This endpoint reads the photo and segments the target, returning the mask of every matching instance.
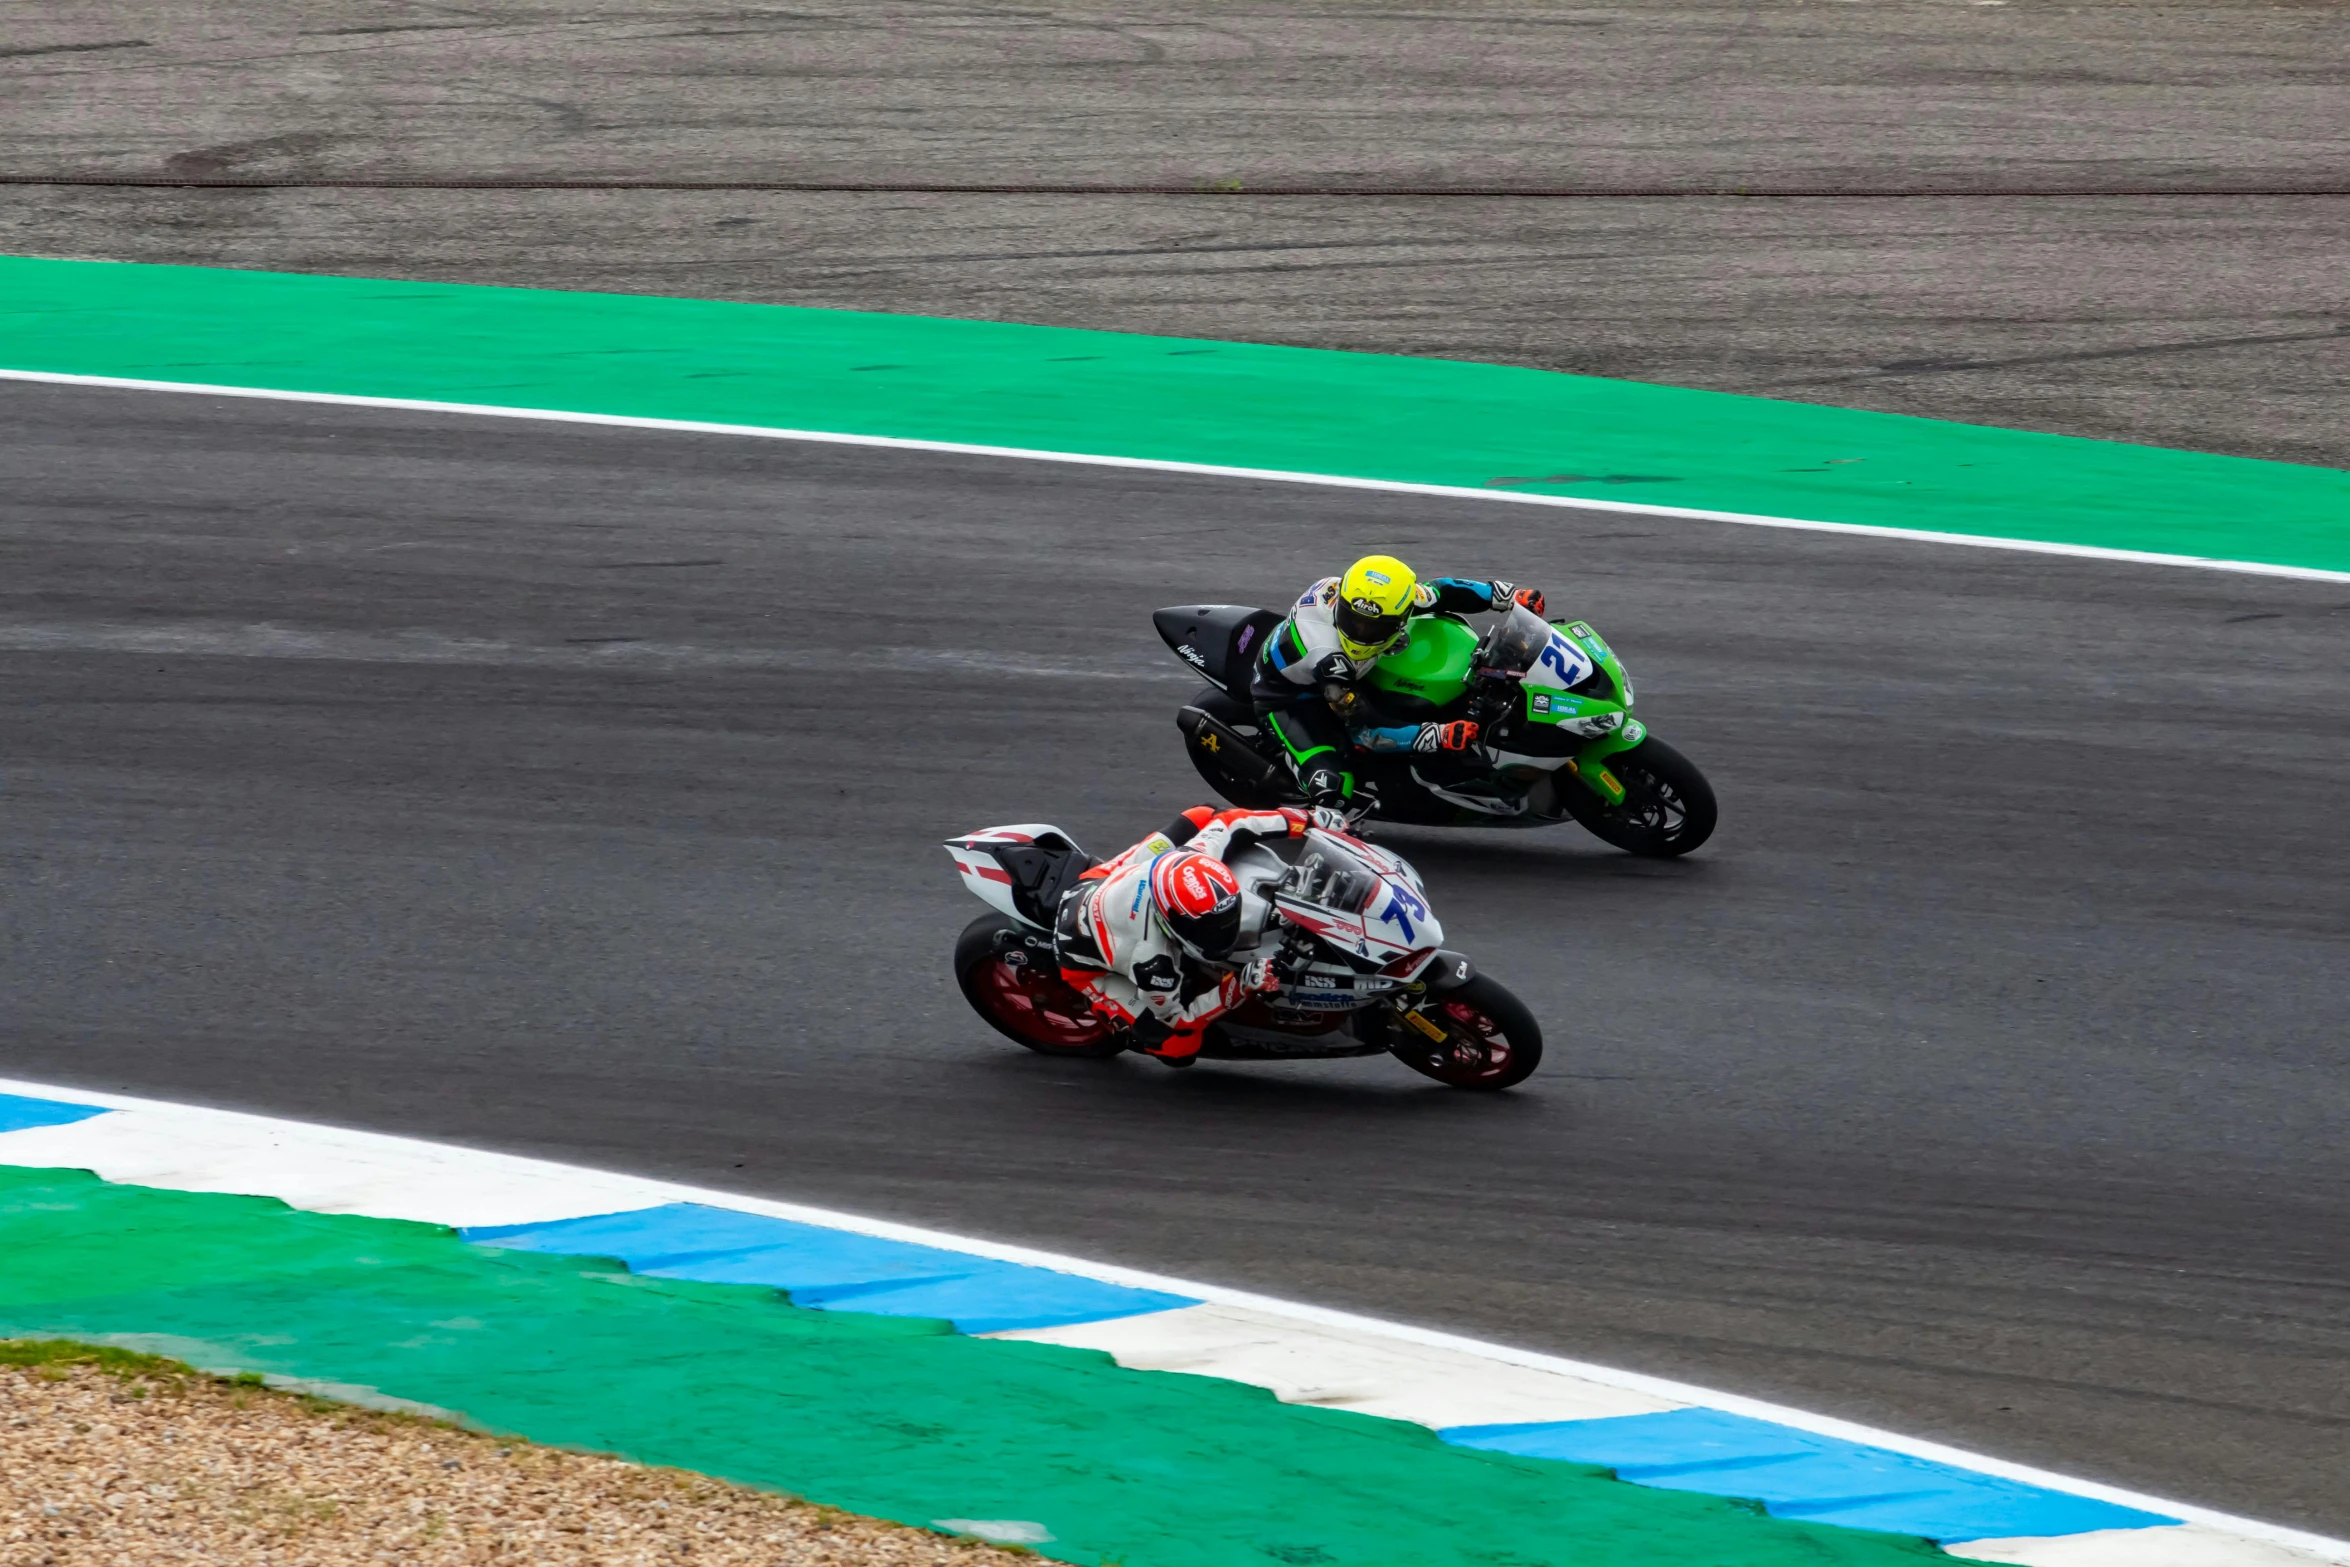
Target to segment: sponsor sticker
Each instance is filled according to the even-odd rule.
[[[1283,997],[1282,1006],[1302,1011],[1345,1011],[1354,1009],[1357,1001],[1349,992],[1292,992]]]
[[[1536,693],[1531,697],[1532,711],[1539,713],[1547,713],[1551,711],[1552,704],[1551,699],[1548,695]]]

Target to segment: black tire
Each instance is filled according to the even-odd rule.
[[[954,971],[958,986],[975,1012],[999,1033],[1042,1055],[1073,1059],[1106,1059],[1126,1049],[1126,1036],[1095,1017],[1078,992],[1060,980],[1057,969],[1048,974],[1032,963],[1009,965],[996,945],[999,933],[1023,929],[1018,923],[997,912],[980,916],[964,929],[955,946]],[[1083,1026],[1084,1021],[1099,1025],[1097,1030]]]
[[[1713,790],[1693,763],[1661,740],[1652,737],[1607,759],[1605,764],[1627,790],[1624,803],[1610,807],[1580,781],[1562,774],[1557,785],[1569,814],[1582,826],[1615,847],[1643,857],[1669,858],[1687,854],[1709,840],[1719,819]]]
[[[1544,1052],[1540,1029],[1529,1009],[1497,981],[1480,973],[1462,986],[1429,996],[1417,1010],[1445,1031],[1447,1040],[1437,1043],[1409,1024],[1399,1025],[1389,1051],[1411,1068],[1448,1086],[1475,1091],[1496,1091],[1516,1086],[1539,1067]]]

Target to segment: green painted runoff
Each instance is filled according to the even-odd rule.
[[[24,258],[0,258],[0,367],[792,428],[1508,490],[2350,571],[2350,472],[1472,363],[917,317],[677,299]]]
[[[355,1388],[452,1411],[495,1431],[712,1474],[895,1520],[1013,1519],[1039,1523],[1055,1537],[1043,1552],[1074,1563],[1206,1567],[1312,1562],[1345,1567],[1919,1567],[1952,1560],[1922,1541],[1771,1517],[1744,1503],[1623,1484],[1592,1468],[1447,1447],[1418,1425],[1277,1402],[1263,1390],[1217,1379],[1121,1369],[1099,1352],[959,1336],[942,1323],[797,1309],[775,1290],[638,1278],[610,1262],[485,1249],[434,1225],[300,1212],[274,1200],[112,1185],[80,1171],[0,1169],[0,1336],[125,1343],[215,1370],[254,1371]]]

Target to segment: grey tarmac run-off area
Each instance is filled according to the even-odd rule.
[[[1817,3],[1395,6],[1172,3],[1019,8],[856,0],[813,6],[524,0],[243,0],[232,7],[91,0],[0,0],[0,174],[78,177],[698,180],[971,185],[1238,185],[1224,195],[0,187],[0,250],[673,294],[1003,319],[1481,359],[2307,462],[2350,465],[2350,5],[2298,4]],[[1579,200],[1379,195],[1429,186],[1685,192]],[[1943,194],[1739,198],[1732,190]],[[1320,198],[1248,195],[1282,185],[1352,191]]]
[[[2350,1038],[2346,1040],[2350,587],[1604,514],[839,447],[10,384],[0,401],[0,1071],[514,1149],[945,1225],[1676,1375],[2302,1526],[2350,1533]],[[1717,781],[1724,825],[1690,862],[1634,862],[1578,832],[1389,835],[1425,872],[1450,938],[1526,998],[1547,1028],[1550,1064],[1517,1094],[1463,1096],[1384,1059],[1287,1067],[1048,1062],[1007,1045],[969,1013],[944,970],[971,900],[937,841],[972,826],[1043,818],[1114,849],[1198,798],[1170,715],[1194,687],[1156,644],[1147,611],[1178,598],[1274,597],[1376,542],[1434,569],[1512,570],[1599,625],[1629,660],[1650,719]]]

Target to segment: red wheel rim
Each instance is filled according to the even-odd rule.
[[[1086,997],[1055,975],[1042,972],[1033,963],[1012,967],[999,954],[982,960],[971,972],[972,989],[986,1015],[1024,1042],[1045,1049],[1081,1049],[1101,1043],[1109,1034],[1109,1024],[1092,1011]]]
[[[1443,1046],[1431,1046],[1423,1058],[1423,1070],[1429,1075],[1452,1086],[1474,1086],[1507,1075],[1515,1054],[1500,1024],[1483,1011],[1462,1000],[1446,1000],[1438,1008],[1450,1036]]]

